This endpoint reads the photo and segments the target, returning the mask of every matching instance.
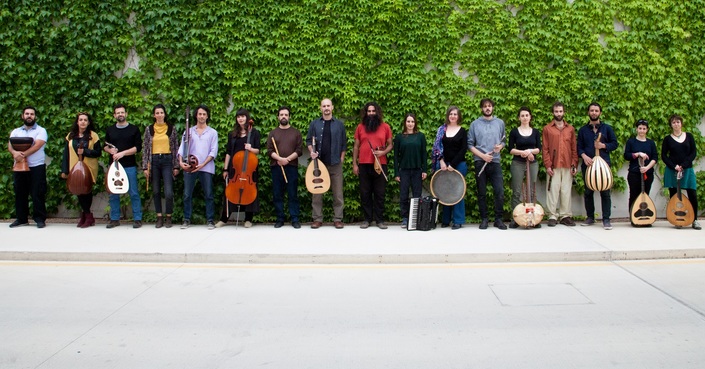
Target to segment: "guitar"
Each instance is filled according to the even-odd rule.
[[[108,191],[112,194],[124,194],[128,192],[129,188],[129,182],[125,171],[123,167],[118,160],[114,160],[112,164],[108,168],[106,175],[106,187]],[[105,145],[111,148],[115,148],[115,146],[111,144],[106,142]]]
[[[645,191],[645,186],[644,181],[647,175],[644,172],[641,176],[641,192],[633,204],[630,210],[630,219],[633,225],[638,226],[645,226],[653,224],[656,219],[656,210],[653,201]],[[639,162],[640,168],[644,166],[643,158],[639,157]]]
[[[677,227],[689,226],[694,222],[695,218],[694,210],[688,198],[683,196],[681,192],[680,183],[682,176],[682,172],[678,172],[677,177],[677,192],[672,196],[667,205],[666,212],[667,220],[672,224]]]
[[[186,119],[185,127],[184,146],[182,157],[183,162],[189,167],[185,171],[190,173],[194,171],[198,165],[198,160],[196,156],[190,154],[190,129],[189,125],[190,107],[187,106],[185,115]]]
[[[307,190],[313,194],[322,194],[326,192],[330,189],[330,175],[325,165],[316,158],[311,161],[308,165],[305,178]],[[313,150],[316,153],[316,142],[314,137],[312,142]]]

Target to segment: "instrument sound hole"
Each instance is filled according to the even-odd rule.
[[[315,180],[314,178],[312,182],[316,184],[320,184],[320,183],[324,182],[324,180],[320,178],[316,178]]]
[[[313,171],[314,176],[320,177],[319,176],[321,175],[321,171],[318,169],[317,169]]]

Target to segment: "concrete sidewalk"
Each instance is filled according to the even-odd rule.
[[[248,229],[230,224],[222,228],[208,231],[205,225],[196,225],[182,231],[177,224],[171,229],[155,229],[153,224],[146,224],[140,229],[131,229],[131,222],[123,222],[122,226],[109,230],[102,223],[87,229],[77,229],[74,224],[49,223],[45,229],[38,229],[32,225],[10,230],[8,223],[0,224],[0,260],[38,261],[208,263],[269,264],[392,264],[587,261],[698,258],[705,258],[704,232],[689,228],[677,229],[662,219],[649,228],[633,228],[627,223],[613,223],[614,229],[606,232],[600,225],[568,227],[561,225],[551,228],[544,225],[539,229],[479,230],[477,224],[469,224],[456,231],[440,228],[427,232],[406,230],[393,223],[386,231],[371,227],[363,231],[357,224],[347,224],[344,229],[338,230],[328,224],[317,230],[311,229],[309,224],[304,224],[301,229],[295,229],[288,224],[276,230],[271,224],[258,224]]]

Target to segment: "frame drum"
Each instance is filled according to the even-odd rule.
[[[466,182],[464,176],[457,170],[453,169],[452,171],[443,170],[439,170],[435,172],[431,179],[430,186],[430,191],[432,195],[438,199],[440,203],[447,206],[451,206],[456,204],[464,198],[466,191]]]
[[[31,137],[10,137],[10,143],[13,149],[17,151],[25,151],[29,149],[33,145],[34,139]],[[25,160],[19,163],[15,162],[13,165],[13,171],[29,171],[28,163],[25,157]]]

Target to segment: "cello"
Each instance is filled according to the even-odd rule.
[[[245,206],[254,202],[257,197],[257,190],[256,183],[253,176],[257,169],[258,161],[257,156],[253,153],[244,149],[234,154],[231,161],[235,173],[226,186],[225,194],[228,201],[236,205],[241,205]],[[254,122],[250,119],[248,122],[248,131],[246,143],[250,143],[252,128]]]

